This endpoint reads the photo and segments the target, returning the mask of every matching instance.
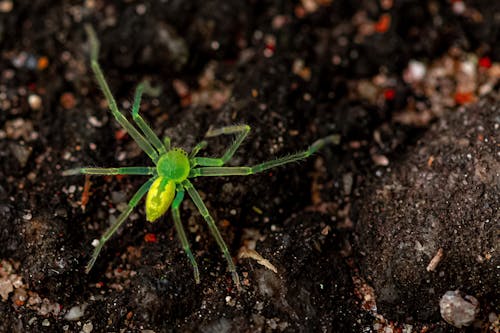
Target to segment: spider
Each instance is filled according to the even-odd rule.
[[[316,141],[305,151],[252,166],[244,166],[230,167],[224,166],[232,157],[251,129],[249,125],[235,125],[207,131],[205,138],[209,138],[221,135],[235,135],[236,139],[220,158],[206,157],[198,157],[197,153],[208,145],[205,139],[195,146],[189,154],[184,149],[170,146],[170,138],[165,137],[163,143],[138,113],[144,88],[143,82],[137,86],[131,112],[133,121],[137,128],[121,113],[106,81],[98,62],[99,42],[92,27],[85,25],[90,47],[91,67],[108,103],[109,109],[117,121],[130,135],[153,162],[155,166],[143,166],[108,168],[100,168],[86,167],[67,170],[61,173],[65,176],[81,174],[98,175],[146,175],[151,176],[131,198],[126,208],[100,238],[86,267],[86,274],[90,271],[104,245],[122,225],[141,199],[146,196],[145,206],[146,218],[149,222],[155,222],[171,208],[174,224],[181,244],[193,268],[195,282],[200,284],[200,276],[197,263],[191,251],[180,217],[179,208],[187,192],[207,224],[223,254],[235,284],[239,288],[239,278],[230,253],[212,217],[190,179],[198,177],[229,176],[241,176],[255,174],[285,164],[304,159],[314,153],[328,143],[338,143],[338,135],[332,135]]]

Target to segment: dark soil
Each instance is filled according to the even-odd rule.
[[[395,330],[435,332],[459,331],[440,317],[439,300],[446,291],[458,289],[479,299],[480,311],[469,330],[499,330],[498,273],[499,114],[498,81],[500,77],[500,1],[253,1],[87,1],[81,2],[0,0],[0,332],[200,331],[205,332],[350,332]],[[130,216],[129,221],[106,245],[89,275],[83,273],[93,244],[144,180],[140,177],[61,177],[61,170],[82,166],[104,167],[150,165],[147,157],[111,117],[89,67],[88,47],[83,26],[91,22],[101,42],[100,63],[121,109],[129,110],[135,85],[149,79],[160,93],[143,99],[141,112],[159,136],[170,136],[174,145],[190,150],[209,128],[242,123],[250,124],[252,132],[230,165],[250,165],[307,148],[316,138],[339,133],[342,144],[329,146],[306,161],[252,176],[198,179],[194,181],[234,257],[243,283],[242,292],[235,289],[219,249],[191,200],[184,200],[181,215],[201,271],[201,284],[196,284],[188,261],[179,244],[169,213],[155,224],[146,223],[142,205]],[[277,268],[277,274],[251,259],[237,258],[241,248],[254,249]],[[232,139],[220,138],[211,141],[205,156],[219,156]],[[440,247],[445,255],[432,272],[425,269]]]
[[[459,110],[435,124],[405,155],[403,162],[371,185],[363,201],[359,201],[359,214],[356,218],[357,243],[360,256],[359,264],[369,283],[375,288],[379,312],[402,321],[420,320],[426,322],[439,320],[438,306],[440,297],[448,290],[459,290],[477,298],[482,306],[486,318],[491,311],[498,312],[500,292],[500,256],[496,253],[500,240],[500,211],[498,207],[500,200],[500,157],[499,152],[500,102],[486,98],[472,108]],[[440,249],[444,252],[442,258],[435,269],[427,270],[427,266]]]

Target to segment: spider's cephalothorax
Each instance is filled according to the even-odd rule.
[[[132,112],[132,118],[135,126],[121,113],[105,79],[98,62],[99,43],[92,28],[87,25],[86,30],[89,38],[91,57],[91,66],[108,103],[109,108],[114,117],[151,159],[155,163],[155,167],[140,166],[136,167],[102,168],[79,168],[63,171],[64,176],[79,174],[110,175],[147,175],[151,177],[142,185],[129,202],[127,207],[101,237],[86,268],[87,273],[92,268],[103,246],[125,221],[135,207],[146,194],[146,217],[148,221],[153,222],[163,215],[171,208],[173,221],[183,248],[193,268],[196,283],[200,282],[198,266],[190,248],[188,240],[181,222],[179,208],[186,191],[207,223],[227,262],[235,284],[239,289],[239,278],[230,253],[213,219],[198,193],[189,179],[199,177],[249,175],[257,173],[285,164],[304,159],[311,155],[328,143],[338,143],[339,139],[338,135],[332,135],[316,141],[307,150],[252,166],[228,167],[224,166],[232,157],[251,129],[248,125],[241,125],[229,126],[209,131],[205,134],[207,138],[222,135],[236,135],[235,141],[220,158],[204,157],[196,157],[197,153],[207,146],[207,141],[202,141],[193,148],[189,155],[184,150],[177,148],[170,149],[170,140],[167,136],[162,142],[138,113],[141,99],[145,84],[139,84],[136,90]]]

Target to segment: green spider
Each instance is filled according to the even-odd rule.
[[[207,138],[223,135],[236,135],[235,141],[225,152],[221,158],[201,157],[196,156],[199,151],[207,146],[207,141],[200,141],[189,154],[181,148],[170,147],[170,138],[166,137],[162,143],[158,137],[138,113],[144,88],[144,84],[139,84],[136,90],[132,110],[132,118],[142,134],[133,126],[119,110],[98,63],[99,42],[91,26],[85,27],[89,39],[91,58],[91,67],[104,94],[111,112],[118,122],[129,134],[154,163],[154,167],[141,166],[137,167],[102,168],[79,168],[67,170],[61,173],[65,176],[81,174],[100,175],[148,175],[152,177],[142,185],[129,202],[127,207],[101,237],[86,268],[87,273],[91,270],[103,246],[121,226],[141,199],[146,195],[146,219],[150,222],[155,222],[171,208],[174,224],[182,246],[193,268],[196,283],[200,283],[200,276],[198,266],[192,253],[180,217],[179,208],[186,192],[188,193],[207,224],[226,260],[234,282],[238,288],[240,284],[238,275],[230,253],[214,221],[198,193],[191,182],[191,178],[211,176],[224,176],[249,175],[257,173],[285,164],[307,158],[328,143],[338,143],[338,136],[334,135],[326,137],[315,142],[305,151],[252,166],[228,167],[224,166],[232,157],[251,129],[248,125],[229,126],[209,131],[205,134]]]

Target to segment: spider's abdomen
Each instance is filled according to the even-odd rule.
[[[190,165],[189,160],[187,154],[183,149],[175,148],[161,155],[157,163],[157,172],[160,177],[165,177],[172,180],[177,183],[179,183],[188,178],[190,170]]]
[[[149,190],[146,199],[146,217],[149,222],[153,222],[166,213],[172,202],[174,198],[175,194],[175,190],[176,186],[174,181],[165,177],[160,177],[154,181]]]

